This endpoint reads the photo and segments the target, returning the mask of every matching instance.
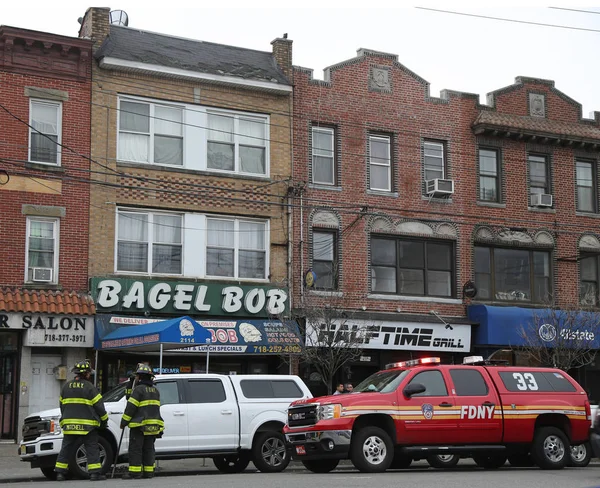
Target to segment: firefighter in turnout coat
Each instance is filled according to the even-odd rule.
[[[130,430],[129,441],[129,469],[122,479],[153,478],[155,465],[155,439],[161,436],[164,429],[164,423],[160,413],[160,395],[158,389],[154,386],[152,369],[147,364],[139,364],[136,372],[137,380],[136,385],[129,398],[120,425],[122,429],[129,425]]]
[[[64,435],[61,450],[58,456],[55,466],[58,481],[64,481],[69,467],[69,463],[73,460],[81,438],[86,449],[87,459],[87,468],[91,481],[105,480],[106,476],[101,473],[101,468],[97,429],[106,429],[108,421],[108,416],[101,396],[97,389],[89,380],[93,372],[88,360],[77,363],[71,370],[75,374],[75,378],[65,384],[61,391],[60,402],[61,417],[60,424]]]

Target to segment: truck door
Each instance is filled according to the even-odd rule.
[[[203,378],[201,379],[190,379],[186,381],[187,387],[186,396],[189,408],[190,419],[189,424],[189,446],[191,451],[204,451],[227,450],[235,449],[239,443],[238,433],[239,429],[239,418],[237,401],[230,385],[225,385],[220,378]]]
[[[459,411],[458,428],[455,438],[457,443],[464,444],[475,444],[479,443],[492,444],[501,442],[503,426],[502,411],[496,390],[485,370],[471,366],[462,367],[458,366],[449,368],[452,385],[452,392],[454,396],[456,405]]]
[[[160,411],[165,424],[165,430],[162,437],[156,440],[155,448],[157,452],[187,452],[189,448],[188,443],[188,426],[190,419],[187,404],[183,402],[183,396],[181,390],[182,383],[176,380],[162,380],[155,383],[160,395],[161,404]]]
[[[414,383],[420,383],[426,387],[426,392],[416,394],[409,398],[404,397],[402,390],[398,390],[399,420],[399,427],[398,438],[402,444],[417,445],[439,444],[448,432],[457,430],[457,423],[458,411],[454,403],[454,397],[450,394],[446,379],[442,371],[437,369],[418,371],[405,386]]]

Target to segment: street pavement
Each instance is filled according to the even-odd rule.
[[[457,469],[443,471],[430,468],[425,461],[413,463],[410,469],[376,474],[361,474],[346,460],[333,472],[326,474],[314,474],[307,471],[300,463],[292,462],[283,473],[271,474],[260,473],[251,464],[244,473],[232,475],[220,474],[210,459],[186,459],[178,460],[160,461],[157,476],[151,480],[123,480],[119,478],[126,469],[126,465],[118,466],[114,479],[103,482],[100,486],[157,488],[172,487],[209,486],[213,488],[247,488],[251,487],[270,488],[305,488],[310,485],[331,488],[361,488],[375,485],[379,488],[397,488],[417,486],[421,488],[504,488],[515,486],[522,488],[600,488],[600,463],[594,461],[586,468],[569,468],[557,471],[546,471],[535,468],[504,468],[494,471],[486,471],[476,468],[471,460],[461,460]],[[0,483],[8,483],[20,487],[39,487],[41,482],[48,486],[58,486],[57,482],[48,481],[38,469],[31,469],[28,463],[20,462],[17,450],[17,443],[0,443]],[[90,487],[90,480],[74,480],[66,482],[69,488]]]

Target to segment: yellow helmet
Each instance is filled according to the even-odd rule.
[[[152,370],[148,365],[141,363],[138,366],[136,370],[136,374],[143,374],[153,376],[154,374]]]

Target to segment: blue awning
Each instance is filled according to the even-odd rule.
[[[157,351],[157,346],[162,345],[164,349],[172,349],[202,344],[206,344],[211,338],[211,333],[191,318],[187,316],[140,325],[121,327],[109,333],[98,341],[98,349],[104,350],[113,349],[125,349],[134,348],[139,351]]]
[[[525,346],[526,342],[523,336],[523,329],[528,334],[536,334],[540,337],[539,344],[550,347],[557,341],[556,336],[568,339],[562,341],[562,346],[577,347],[579,341],[583,339],[591,348],[600,348],[600,327],[598,315],[587,312],[579,312],[575,315],[571,312],[565,312],[562,318],[560,312],[547,309],[524,308],[512,306],[490,306],[480,304],[468,306],[468,318],[480,325],[475,329],[474,345],[479,346],[491,345],[496,346]],[[580,322],[576,327],[569,329],[566,324],[564,319],[569,313],[569,323]]]

